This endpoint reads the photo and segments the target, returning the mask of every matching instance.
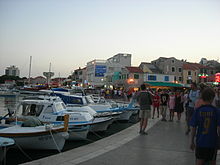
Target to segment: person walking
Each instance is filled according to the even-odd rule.
[[[169,96],[165,91],[162,91],[162,93],[160,97],[161,105],[160,103],[161,107],[160,105],[161,109],[162,120],[160,121],[168,121],[166,119],[167,107]]]
[[[157,116],[159,119],[159,111],[160,101],[160,97],[157,91],[156,91],[154,95],[153,96],[153,101],[152,106],[153,104],[153,115],[152,119],[154,119],[155,111],[156,109],[157,111]]]
[[[190,122],[191,130],[191,140],[190,149],[195,150],[196,160],[196,165],[204,165],[205,162],[209,162],[212,164],[210,165],[215,165],[216,163],[217,149],[217,142],[218,135],[220,132],[220,110],[219,110],[215,107],[211,105],[215,96],[215,94],[214,90],[210,88],[205,88],[207,89],[204,89],[201,95],[201,99],[203,100],[203,105],[196,109],[194,113]],[[196,135],[196,143],[194,140]]]
[[[140,118],[140,129],[139,134],[143,135],[147,135],[147,132],[145,132],[146,127],[147,127],[149,117],[150,119],[151,117],[151,106],[152,102],[150,93],[146,90],[146,88],[145,84],[142,84],[140,88],[141,88],[141,90],[138,94],[137,96],[137,100],[140,106],[139,116]]]
[[[183,106],[185,113],[185,121],[187,121],[187,112],[189,103],[188,96],[188,91],[186,91],[188,90],[184,91],[184,96],[183,97],[184,103],[183,101]]]
[[[189,102],[187,110],[187,126],[186,135],[188,135],[190,131],[190,127],[189,123],[194,112],[195,106],[195,102],[196,104],[197,99],[199,99],[200,93],[198,89],[197,91],[197,85],[194,81],[191,85],[191,89],[188,96]]]
[[[170,120],[168,121],[173,121],[174,116],[175,102],[175,95],[172,91],[169,97],[168,105],[170,112]]]
[[[183,103],[184,99],[183,101],[183,96],[181,92],[179,91],[176,92],[175,103],[175,110],[173,111],[177,112],[177,118],[178,120],[177,121],[179,122],[181,118],[181,114],[184,110],[183,107]]]

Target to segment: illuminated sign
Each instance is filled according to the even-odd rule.
[[[197,75],[201,78],[207,78],[208,76],[208,74],[202,73],[203,74],[199,74]]]
[[[95,77],[104,77],[104,75],[106,72],[106,66],[102,65],[96,65],[95,68]]]
[[[216,73],[215,76],[215,82],[220,82],[220,73]]]

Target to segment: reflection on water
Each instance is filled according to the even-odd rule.
[[[8,112],[9,109],[11,113],[13,111],[15,110],[17,105],[18,105],[19,101],[21,98],[22,97],[17,96],[15,97],[0,97],[0,116],[6,115]]]

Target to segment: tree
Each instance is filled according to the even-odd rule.
[[[25,79],[23,78],[25,77],[21,78],[17,76],[13,76],[4,75],[0,76],[0,84],[6,83],[4,82],[7,80],[14,80],[16,83],[16,85],[21,85],[22,84],[23,86],[23,84],[19,82],[22,82],[20,81]]]

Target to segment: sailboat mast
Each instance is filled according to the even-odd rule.
[[[29,69],[29,73],[28,84],[30,84],[30,80],[31,72],[31,68],[32,56],[30,56],[30,60]]]
[[[51,64],[50,62],[49,69],[49,74],[50,76],[48,78],[48,86],[50,86],[49,83],[50,85],[51,72]]]

